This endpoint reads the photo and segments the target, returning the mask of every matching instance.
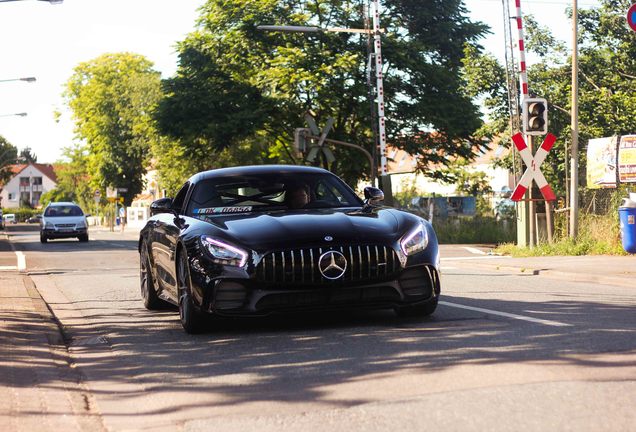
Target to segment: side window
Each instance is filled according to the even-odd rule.
[[[340,199],[334,193],[333,189],[328,185],[321,181],[316,187],[315,192],[317,201],[318,200],[324,201],[332,205],[336,205],[340,204]]]
[[[189,181],[181,188],[175,197],[173,201],[172,207],[179,213],[181,214],[183,211],[184,204],[190,185]]]

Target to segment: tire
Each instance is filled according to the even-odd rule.
[[[88,234],[84,234],[86,235],[82,235],[78,237],[79,241],[82,242],[87,242],[89,241],[89,237]]]
[[[203,328],[203,315],[196,309],[192,296],[192,292],[189,267],[185,251],[179,252],[179,260],[177,266],[178,300],[179,315],[182,326],[187,334],[193,334],[200,333]]]
[[[412,306],[404,306],[395,308],[396,314],[401,317],[426,317],[432,315],[436,309],[438,302],[438,297],[435,297],[434,299],[426,303]]]
[[[43,243],[47,243],[48,239],[45,235],[41,234],[40,235],[40,242]]]
[[[167,303],[160,299],[157,294],[154,281],[152,274],[150,260],[147,245],[144,243],[141,249],[140,256],[140,288],[142,300],[145,308],[149,310],[158,310],[166,307]]]

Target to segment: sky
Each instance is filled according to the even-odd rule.
[[[29,147],[38,156],[38,162],[54,162],[62,158],[62,148],[71,146],[74,141],[72,118],[61,96],[65,83],[79,63],[91,60],[102,54],[125,51],[145,55],[164,78],[172,76],[177,68],[175,44],[193,30],[199,8],[206,0],[66,0],[60,5],[51,5],[44,1],[29,0],[6,2],[0,1],[0,134],[19,149]],[[471,18],[488,24],[493,32],[482,41],[482,45],[502,60],[504,52],[502,0],[464,0]],[[550,27],[555,36],[569,43],[571,26],[565,15],[565,8],[572,2],[555,0],[522,0],[523,14],[534,14],[539,22]],[[37,82],[1,81],[22,77],[35,77]],[[579,7],[588,7],[595,4],[596,0],[579,0]],[[54,117],[54,111],[63,112],[58,122]],[[11,115],[27,112],[25,117]]]

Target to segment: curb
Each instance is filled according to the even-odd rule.
[[[469,261],[456,260],[455,262],[460,263],[465,267],[499,271],[506,272],[537,276],[542,276],[548,278],[560,280],[565,280],[573,282],[583,282],[607,285],[612,285],[630,288],[635,286],[634,280],[618,276],[606,276],[582,273],[568,272],[546,268],[544,269],[520,267],[521,266],[502,265],[495,263],[488,263]]]

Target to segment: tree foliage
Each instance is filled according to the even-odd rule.
[[[338,33],[305,34],[263,32],[255,28],[262,24],[283,24],[304,26],[364,28],[362,7],[369,2],[360,0],[208,0],[202,7],[196,30],[178,45],[179,67],[175,77],[163,83],[166,97],[158,107],[157,120],[161,131],[175,140],[162,149],[180,157],[185,169],[205,169],[228,164],[221,152],[234,147],[255,148],[256,161],[297,162],[291,147],[294,128],[305,126],[303,115],[311,110],[321,127],[332,116],[336,121],[329,137],[373,148],[371,108],[369,98],[367,59],[368,41],[365,35]],[[388,0],[383,3],[382,27],[388,29],[383,38],[383,53],[388,143],[425,156],[419,169],[435,175],[428,165],[448,162],[454,155],[470,157],[476,143],[473,133],[481,124],[478,111],[465,92],[460,70],[464,43],[474,41],[486,31],[483,25],[468,21],[462,0],[440,1]],[[335,164],[329,168],[352,181],[368,172],[367,162],[357,151],[337,146]]]
[[[15,163],[16,163],[18,151],[16,147],[11,144],[10,142],[0,135],[0,191],[2,186],[12,177],[12,173],[9,167]]]
[[[78,65],[66,86],[65,96],[74,116],[76,135],[86,143],[88,169],[92,173],[91,186],[103,190],[107,187],[127,188],[127,192],[122,194],[127,204],[143,189],[142,179],[147,167],[149,148],[158,138],[151,115],[161,95],[160,74],[152,69],[152,63],[142,56],[129,53],[104,54],[93,60]]]
[[[36,163],[37,161],[37,154],[33,153],[30,147],[25,147],[25,148],[21,150],[18,156],[18,162],[24,164]]]
[[[93,190],[90,185],[91,183],[91,176],[89,172],[89,154],[85,147],[81,145],[75,145],[75,146],[64,149],[63,154],[66,160],[55,164],[55,170],[57,178],[57,184],[55,188],[43,194],[40,201],[43,206],[54,201],[70,201],[78,203],[84,209],[90,209],[93,204]]]

